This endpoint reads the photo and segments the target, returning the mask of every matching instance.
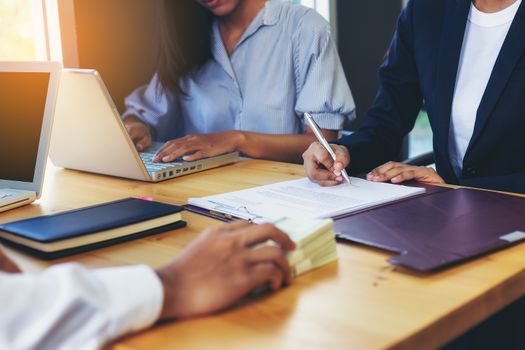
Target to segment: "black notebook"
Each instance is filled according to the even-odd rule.
[[[121,200],[55,214],[8,223],[0,225],[0,240],[6,244],[25,251],[44,259],[53,259],[67,256],[154,234],[171,230],[185,226],[180,213],[184,209],[179,206],[131,198]]]

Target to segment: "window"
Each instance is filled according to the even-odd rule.
[[[426,111],[421,111],[417,119],[413,130],[409,135],[409,158],[421,155],[428,152],[432,151],[433,147],[432,140],[432,133],[430,125]]]
[[[0,0],[0,42],[0,60],[45,60],[49,57],[54,60],[62,60],[59,36],[58,19],[58,12],[56,0]],[[294,3],[301,4],[315,9],[330,22],[331,10],[333,8],[334,0],[289,0]],[[45,18],[47,18],[47,25],[50,39],[49,46],[46,46],[46,41]]]
[[[36,28],[42,23],[41,18],[41,12],[36,0],[0,0],[0,30],[0,60],[35,60],[45,58],[45,45],[43,40],[44,35],[42,30],[36,30],[44,27]]]
[[[432,141],[433,137],[431,128],[430,123],[428,119],[428,115],[425,110],[422,110],[419,115],[417,119],[413,130],[409,135],[408,143],[408,157],[410,158],[418,156],[433,150],[433,146]],[[408,0],[403,0],[403,5],[406,6]]]

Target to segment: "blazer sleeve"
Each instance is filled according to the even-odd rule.
[[[403,139],[413,127],[418,114],[421,108],[423,99],[414,55],[413,6],[412,0],[407,6],[399,18],[397,28],[392,40],[386,59],[379,69],[379,91],[372,106],[365,115],[360,128],[354,133],[335,142],[348,148],[351,156],[351,162],[348,170],[354,173],[368,171],[381,164],[394,158],[399,152]]]

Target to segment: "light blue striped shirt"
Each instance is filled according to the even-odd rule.
[[[232,55],[228,55],[219,32],[218,21],[214,23],[212,30],[212,58],[192,77],[183,78],[181,85],[187,96],[178,97],[166,91],[158,93],[156,75],[147,86],[139,88],[126,98],[127,109],[123,116],[136,115],[151,126],[156,140],[164,141],[190,134],[201,134],[235,129],[270,134],[295,134],[304,132],[303,112],[310,112],[322,129],[341,130],[345,120],[354,117],[355,104],[343,71],[336,48],[331,38],[330,27],[326,20],[312,9],[279,0],[270,0],[251,23],[234,49]]]

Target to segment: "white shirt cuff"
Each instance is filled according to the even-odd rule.
[[[108,307],[107,311],[113,321],[110,323],[116,327],[109,332],[115,338],[127,333],[137,331],[149,327],[155,323],[160,316],[162,310],[164,294],[162,284],[154,270],[147,266],[143,265],[138,266],[118,267],[93,270],[93,272],[104,285],[108,302]]]

